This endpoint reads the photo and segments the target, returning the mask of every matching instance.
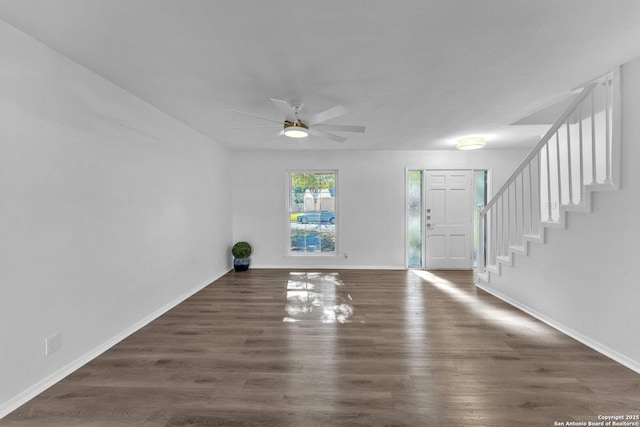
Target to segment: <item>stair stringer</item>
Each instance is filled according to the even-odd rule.
[[[568,107],[558,118],[509,178],[480,211],[478,224],[483,224],[477,231],[485,243],[479,257],[480,266],[477,276],[480,282],[490,283],[491,274],[501,274],[503,265],[513,266],[516,254],[528,256],[530,243],[546,244],[546,229],[567,229],[567,215],[575,213],[591,213],[593,193],[604,191],[615,191],[620,188],[621,162],[622,107],[620,67],[616,68],[584,85]],[[543,200],[546,205],[560,203],[559,209],[552,212],[539,212]],[[515,220],[515,228],[508,212],[523,213],[522,222]],[[505,248],[500,244],[495,244],[499,232],[501,239],[519,243],[509,245]],[[580,192],[579,203],[563,203],[563,199],[569,198],[575,200],[576,190]],[[506,220],[508,225],[503,227],[505,199],[507,208]],[[512,187],[516,196],[510,199]],[[572,145],[570,141],[577,141],[578,147]],[[524,203],[526,194],[530,203]],[[549,220],[552,213],[558,217]]]
[[[490,284],[491,274],[496,274],[501,277],[502,269],[502,265],[513,267],[513,261],[516,254],[528,256],[528,249],[530,242],[546,245],[546,229],[566,229],[567,215],[570,213],[584,214],[592,212],[592,193],[601,192],[615,191],[619,188],[611,183],[603,183],[599,184],[587,184],[583,186],[584,190],[581,202],[577,204],[567,205],[560,206],[560,212],[558,221],[539,221],[539,234],[522,234],[524,246],[518,246],[510,245],[507,254],[497,256],[497,261],[495,265],[487,265],[484,272],[478,272],[477,277],[481,283]]]

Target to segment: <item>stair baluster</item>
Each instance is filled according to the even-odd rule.
[[[617,150],[619,135],[619,69],[614,71],[584,86],[568,108],[549,129],[512,175],[489,202],[479,211],[478,230],[479,241],[478,278],[482,281],[489,282],[489,272],[500,274],[500,264],[511,264],[514,252],[526,253],[530,241],[544,242],[544,230],[549,227],[564,227],[566,211],[590,211],[590,192],[616,188],[619,171],[619,154]],[[590,132],[585,132],[585,126],[590,126]]]

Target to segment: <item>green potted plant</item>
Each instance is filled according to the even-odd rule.
[[[252,252],[252,249],[249,243],[241,241],[234,244],[231,251],[234,258],[234,268],[236,272],[239,272],[248,270],[250,262],[250,256]]]

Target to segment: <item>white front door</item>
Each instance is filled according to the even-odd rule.
[[[466,170],[449,170],[447,171],[425,171],[425,210],[424,214],[425,222],[425,269],[472,269],[472,171]]]

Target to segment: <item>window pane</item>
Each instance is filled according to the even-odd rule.
[[[476,170],[474,173],[474,201],[473,224],[474,245],[473,256],[473,267],[477,269],[478,257],[478,248],[484,249],[486,242],[479,242],[478,227],[478,214],[479,208],[484,207],[487,201],[487,171],[483,170]]]
[[[290,172],[290,200],[289,204],[290,236],[290,252],[298,254],[324,254],[336,252],[336,225],[337,219],[335,199],[336,177],[336,172]]]
[[[407,207],[408,261],[408,267],[413,268],[418,268],[422,267],[422,199],[422,171],[409,171],[407,179]]]

